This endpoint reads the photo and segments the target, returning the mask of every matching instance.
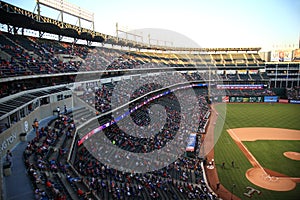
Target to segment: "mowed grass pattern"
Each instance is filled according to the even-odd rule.
[[[240,150],[229,135],[226,130],[229,129],[247,127],[269,127],[295,129],[300,130],[300,105],[286,104],[227,104],[226,109],[226,115],[219,115],[220,117],[225,119],[225,123],[223,127],[217,122],[216,129],[222,129],[222,133],[218,140],[217,144],[215,146],[215,160],[219,178],[221,183],[230,191],[232,191],[232,184],[236,185],[233,192],[242,199],[250,199],[243,195],[247,186],[251,186],[261,191],[262,195],[254,195],[251,199],[298,199],[300,195],[300,187],[298,183],[296,189],[286,192],[277,192],[263,189],[249,182],[245,176],[247,170],[252,167],[248,160]],[[250,143],[251,153],[253,148],[255,149],[254,153],[258,160],[264,159],[264,157],[269,157],[266,153],[260,158],[261,153],[266,152],[267,147],[262,144],[262,147],[260,144]],[[262,163],[266,168],[275,169],[282,173],[284,170],[280,171],[276,168],[271,168],[272,162],[266,161]],[[215,105],[219,113],[223,113],[222,109],[224,109],[222,105]],[[273,151],[274,146],[272,144],[268,144],[268,150]],[[276,149],[280,149],[280,147],[286,145],[279,142]],[[225,169],[221,169],[221,163],[225,161]],[[287,172],[293,174],[297,174],[297,168],[294,172]],[[234,167],[230,166],[232,161],[234,161]],[[292,166],[296,167],[299,165],[294,163]],[[300,145],[295,144],[297,149]],[[282,164],[278,166],[284,167],[284,165]],[[218,122],[222,121],[220,118]],[[297,164],[300,161],[296,161]]]

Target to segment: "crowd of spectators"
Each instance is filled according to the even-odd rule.
[[[101,113],[108,112],[111,108],[115,108],[123,105],[145,94],[164,88],[168,88],[172,85],[185,82],[189,82],[206,79],[209,75],[207,73],[197,72],[186,74],[188,73],[170,72],[168,73],[162,73],[153,75],[134,77],[130,79],[126,79],[117,81],[113,81],[108,83],[95,82],[83,84],[76,89],[79,91],[83,91],[82,95],[79,96],[87,103],[98,110]],[[272,96],[277,95],[272,91],[267,88],[261,89],[218,89],[212,85],[210,94],[212,97],[217,96]],[[208,96],[207,92],[206,94],[203,96]]]
[[[141,68],[159,68],[173,66],[184,60],[184,56],[177,57],[172,54],[165,54],[165,56],[142,52],[130,52],[102,47],[91,47],[84,45],[37,38],[18,35],[12,35],[8,33],[1,32],[0,37],[1,44],[0,47],[5,54],[10,56],[0,59],[0,77],[16,76],[21,75],[48,74],[85,71],[104,70],[136,69]],[[214,81],[231,80],[231,81],[240,80],[238,74],[218,74],[213,73],[209,74],[205,71],[200,71],[191,73],[183,73],[187,81],[208,81],[209,79]],[[32,88],[31,81],[19,81],[15,82],[0,83],[0,97],[5,96]],[[47,78],[40,83],[33,84],[35,87],[47,83],[48,86],[55,84],[65,83],[65,77]],[[105,111],[108,109],[101,101],[98,107],[106,107],[102,109]],[[160,81],[169,80],[171,73],[166,80],[163,76]],[[72,77],[68,82],[75,81]]]
[[[287,97],[288,99],[299,100],[300,98],[300,87],[293,87],[295,88],[290,88],[286,90]]]
[[[114,81],[107,83],[95,82],[85,83],[80,85],[75,88],[75,91],[80,91],[83,93],[77,95],[88,104],[93,107],[101,113],[104,113],[111,109],[111,107],[115,108],[123,105],[139,97],[154,91],[164,88],[169,88],[169,86],[179,84],[179,83],[190,82],[187,79],[185,74],[181,74],[177,72],[173,73],[162,73],[144,77],[137,77],[130,79],[126,79],[118,81]]]
[[[120,148],[124,148],[129,151],[133,151],[137,153],[142,153],[150,152],[154,150],[163,148],[168,141],[174,139],[174,136],[178,130],[178,126],[180,125],[180,106],[176,100],[176,95],[167,95],[162,102],[161,98],[155,100],[150,104],[145,105],[138,109],[129,116],[123,119],[121,123],[125,125],[124,128],[130,128],[130,136],[126,130],[121,130],[116,124],[110,127],[104,131],[108,138],[113,141],[113,139]],[[162,105],[165,109],[167,119],[161,119],[165,116],[158,110],[159,113],[156,113],[156,117],[151,116],[151,110],[150,108],[152,104],[157,104]],[[145,100],[144,98],[130,105],[129,110],[140,104]],[[144,127],[143,128],[143,133],[149,133],[147,134],[152,137],[143,138],[141,134],[140,126]],[[118,112],[114,114],[120,116],[124,113]],[[158,133],[153,133],[153,130],[162,130]],[[158,123],[161,120],[165,120],[165,124]],[[133,122],[139,125],[135,126]],[[129,120],[131,116],[132,120]],[[136,135],[137,137],[131,136]],[[151,126],[148,125],[151,123]]]
[[[95,154],[91,154],[84,145],[76,148],[74,164],[67,162],[67,156],[70,150],[71,144],[75,136],[75,124],[71,115],[65,112],[46,127],[40,127],[35,138],[29,142],[24,152],[24,160],[28,174],[33,184],[36,199],[72,199],[71,193],[66,186],[68,184],[75,192],[79,199],[90,199],[95,195],[105,199],[127,199],[131,198],[142,199],[165,199],[169,198],[178,199],[216,199],[215,194],[208,189],[203,177],[202,160],[196,154],[193,158],[182,154],[178,157],[177,152],[172,152],[177,159],[163,168],[147,173],[126,172],[115,169],[111,166],[100,162],[94,155],[101,152],[99,148],[104,148],[96,141],[90,144]],[[134,69],[141,68],[180,67],[186,60],[167,55],[163,60],[153,54],[133,53],[101,47],[94,47],[22,36],[14,36],[7,33],[0,33],[0,50],[9,56],[0,59],[0,77],[3,78],[12,76],[42,74],[50,74],[85,71]],[[195,88],[197,111],[190,108],[184,112],[178,98],[184,99],[187,104],[192,104],[193,98],[188,98],[187,90],[167,94],[144,105],[121,120],[127,126],[132,128],[130,133],[136,133],[135,136],[129,134],[116,124],[110,126],[102,131],[113,144],[126,151],[137,153],[147,153],[161,149],[175,138],[176,134],[187,134],[191,130],[197,133],[202,133],[208,121],[209,107],[207,103],[207,89]],[[191,81],[223,80],[236,81],[240,80],[244,77],[237,74],[209,74],[203,70],[199,72],[187,73],[171,72],[137,77],[116,82],[105,83],[95,82],[82,84],[76,88],[80,98],[93,107],[100,113],[106,113],[112,109],[123,105],[140,97],[140,99],[129,104],[129,109],[131,110],[157,94],[156,90],[168,91],[175,84]],[[22,82],[0,83],[0,97],[33,88],[30,83]],[[264,89],[262,90],[226,90],[226,95],[237,96],[254,96],[275,95],[272,91]],[[299,98],[299,88],[295,90],[287,90],[288,98]],[[190,127],[182,121],[189,117],[198,122],[194,127]],[[111,117],[121,116],[128,108],[116,110]],[[56,84],[55,78],[48,78],[46,84],[51,85]],[[140,127],[151,136],[147,138],[140,134]],[[220,95],[219,91],[215,90],[211,95]],[[179,126],[183,126],[184,131],[179,132]],[[74,77],[70,76],[68,81],[74,81]],[[154,105],[162,106],[155,110]],[[137,162],[132,165],[142,165]],[[111,156],[121,156],[117,154]],[[179,146],[186,143],[182,142]],[[160,119],[164,117],[165,121]]]
[[[200,157],[188,158],[183,155],[169,165],[162,169],[147,173],[124,172],[114,169],[114,163],[107,165],[99,161],[94,155],[98,155],[105,156],[111,159],[123,156],[117,152],[106,149],[108,156],[101,153],[105,146],[94,136],[88,144],[80,146],[75,157],[74,165],[77,171],[83,176],[88,177],[88,183],[93,190],[102,198],[123,199],[134,197],[138,199],[164,199],[171,195],[173,199],[213,199],[217,197],[211,192],[207,188],[203,178],[203,172],[200,165],[201,161]],[[150,138],[134,137],[132,122],[129,115],[121,120],[128,126],[131,127],[130,135],[119,128],[118,124],[107,127],[103,132],[112,143],[125,150],[137,153],[146,153],[154,150],[163,148],[166,143],[174,138],[174,134],[184,134],[182,133],[177,133],[180,122],[180,107],[174,94],[170,93],[140,108],[132,113],[131,117],[140,121],[136,122],[152,136]],[[165,108],[167,118],[165,126],[159,128],[159,133],[153,133],[152,127],[147,127],[151,113],[150,107],[154,105],[159,104]],[[136,98],[142,96],[148,92],[159,86],[148,84],[139,90],[135,90],[134,97]],[[204,118],[205,114],[208,110],[208,106],[204,98],[200,97],[198,103],[202,106],[199,110],[201,113],[200,117]],[[128,107],[133,108],[148,99],[158,94],[156,93],[142,98]],[[125,157],[127,163],[134,159],[133,165],[139,165],[138,161],[133,158]],[[123,113],[123,109],[115,113],[116,116]],[[186,96],[185,89],[179,95]],[[90,148],[86,150],[86,145]],[[201,91],[196,94],[202,94]],[[158,123],[154,120],[154,124]],[[156,119],[151,117],[151,120]],[[97,134],[102,136],[102,133]],[[189,129],[187,127],[182,129]]]
[[[91,195],[89,189],[83,184],[82,179],[78,177],[67,161],[67,156],[70,150],[71,145],[76,129],[75,124],[70,113],[62,112],[57,118],[49,122],[47,127],[38,127],[36,136],[33,140],[29,141],[23,155],[27,173],[32,183],[36,200],[44,200],[53,199],[58,200],[73,199],[71,194],[76,193],[78,199],[90,199]],[[67,184],[73,189],[73,191],[69,191]]]
[[[81,199],[87,199],[91,198],[95,195],[105,199],[124,199],[128,198],[139,199],[168,199],[171,195],[173,199],[215,199],[217,198],[213,192],[209,191],[203,178],[203,172],[200,163],[203,161],[197,156],[190,158],[182,155],[175,161],[163,168],[149,173],[130,173],[119,171],[108,165],[102,163],[98,160],[82,145],[77,149],[74,163],[70,163],[66,162],[67,158],[75,131],[75,125],[72,116],[61,111],[61,116],[52,122],[46,127],[42,127],[38,130],[38,134],[33,140],[29,142],[24,153],[25,164],[34,187],[36,199],[68,199],[72,198],[66,186],[66,182],[76,191],[76,195]],[[130,138],[117,127],[112,126],[105,131],[108,138],[117,142],[120,146],[129,151],[138,152],[138,148],[143,152],[151,151],[156,148],[162,148],[165,143],[172,139],[172,134],[176,134],[177,125],[180,111],[178,103],[176,106],[176,97],[171,93],[150,103],[153,104],[160,104],[165,107],[168,118],[170,118],[168,125],[163,127],[161,133],[141,145],[141,141],[134,137]],[[145,86],[142,90],[137,90],[134,94],[135,98],[142,96],[157,87],[150,84]],[[101,88],[97,83],[86,84],[87,90],[94,88]],[[146,98],[144,96],[140,101],[132,105],[133,107]],[[146,111],[150,105],[146,105],[142,110]],[[140,125],[145,125],[146,121],[140,121]],[[199,100],[204,107],[204,99]],[[175,125],[170,125],[171,121],[175,122]],[[75,172],[69,164],[76,168]],[[100,146],[95,142],[95,148]],[[185,96],[184,89],[182,95]],[[124,119],[126,124],[128,119]],[[106,91],[104,88],[100,91]]]
[[[226,91],[226,95],[231,96],[274,96],[276,95],[273,91],[266,88],[264,89],[227,89]]]
[[[82,93],[77,93],[80,98],[87,104],[91,106],[101,113],[105,113],[111,109],[111,99],[113,88],[114,87],[108,87],[112,84],[102,84],[99,82],[88,82],[90,83],[85,83],[78,86],[75,89],[76,92],[80,92]]]
[[[176,67],[194,66],[198,69],[201,69],[202,64],[197,67],[197,62],[189,57],[189,55],[181,56],[176,56],[176,54],[160,54],[140,52],[130,52],[123,50],[112,49],[103,47],[91,47],[84,45],[37,38],[33,37],[17,35],[12,35],[8,33],[0,32],[1,50],[5,52],[13,59],[1,58],[0,77],[37,74],[49,74],[69,72],[104,70],[136,69],[141,68],[147,68]],[[244,79],[235,74],[224,74],[224,79],[235,81]],[[253,76],[247,75],[246,79],[261,78],[260,76]],[[200,79],[202,78],[196,75],[196,77],[192,77],[192,79]]]
[[[87,177],[87,181],[89,186],[96,194],[105,199],[124,199],[128,198],[139,199],[200,199],[215,199],[217,198],[214,193],[210,192],[203,179],[203,171],[200,165],[201,161],[197,158],[192,159],[182,156],[177,159],[177,160],[166,167],[149,173],[128,173],[116,170],[107,165],[102,164],[91,155],[83,145],[78,151],[76,156],[75,167],[82,176]]]

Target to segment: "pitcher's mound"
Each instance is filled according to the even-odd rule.
[[[284,156],[285,156],[293,160],[300,160],[300,153],[298,152],[284,152]]]
[[[269,190],[278,191],[288,191],[292,190],[296,187],[296,183],[288,177],[284,177],[284,175],[279,177],[280,176],[275,176],[271,174],[266,173],[263,169],[259,168],[251,168],[247,170],[246,175],[247,179],[254,184],[258,186]]]

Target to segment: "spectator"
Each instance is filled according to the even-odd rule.
[[[58,114],[59,117],[60,114],[60,107],[58,106],[56,110]]]
[[[67,114],[67,107],[68,106],[64,105],[64,114]]]
[[[7,150],[6,155],[6,162],[8,162],[11,167],[12,164],[12,154],[10,150]]]
[[[39,123],[37,119],[35,117],[35,119],[32,126],[36,134],[36,137],[39,138]]]

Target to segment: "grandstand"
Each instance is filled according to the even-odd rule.
[[[0,1],[0,23],[8,28],[0,33],[0,124],[1,158],[5,157],[6,150],[24,144],[22,165],[27,171],[26,177],[31,181],[31,191],[26,194],[33,198],[58,199],[129,199],[134,197],[141,199],[217,199],[218,195],[207,184],[203,167],[206,159],[198,154],[208,125],[212,102],[263,102],[264,96],[270,96],[278,98],[289,98],[290,102],[299,103],[300,62],[283,63],[265,62],[259,55],[260,48],[194,48],[172,47],[144,44],[114,37],[45,17],[4,2]],[[178,125],[182,119],[179,101],[172,92],[177,91],[184,99],[187,88],[192,88],[196,95],[199,108],[195,132],[197,139],[193,147],[193,153],[186,152],[168,165],[160,169],[145,173],[138,173],[130,169],[122,171],[115,166],[99,161],[95,153],[102,153],[101,145],[96,142],[84,140],[88,145],[77,144],[101,125],[100,133],[92,137],[103,135],[122,150],[135,153],[146,153],[161,149],[178,134]],[[151,121],[150,116],[151,107],[158,104],[165,108],[167,117],[166,125],[153,138],[141,138],[130,136],[115,124],[116,117],[121,116],[122,123],[131,124],[130,118],[134,119],[135,123],[145,127]],[[115,89],[120,82],[128,87],[132,86],[131,80],[146,82],[147,78],[158,84],[146,84],[131,94],[129,108],[133,111],[128,115],[121,115],[129,110],[124,109],[122,101],[118,102],[118,106],[114,111],[112,99],[115,91],[122,97],[128,96],[127,90]],[[2,159],[1,176],[0,187],[6,189],[0,199],[12,193],[11,183],[7,177],[12,176],[9,165]],[[87,41],[86,45],[75,42],[71,43],[61,40],[61,36]],[[39,37],[34,37],[23,34],[25,29],[41,32]],[[51,33],[59,36],[57,41],[43,38],[43,33]],[[33,123],[47,118],[47,123],[36,128]],[[176,81],[176,75],[185,78],[186,82]],[[109,157],[120,156],[113,151],[109,151]],[[125,45],[129,50],[117,48]],[[96,152],[92,154],[88,146]],[[99,44],[92,47],[91,42]],[[68,110],[62,111],[65,105]],[[4,181],[7,187],[2,186]]]

